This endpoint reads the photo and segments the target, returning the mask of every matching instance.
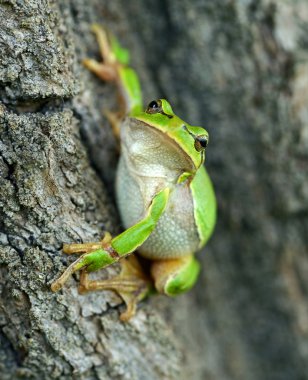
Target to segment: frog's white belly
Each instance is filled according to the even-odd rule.
[[[191,254],[197,250],[200,242],[198,232],[194,218],[194,208],[192,196],[189,186],[182,184],[177,184],[171,191],[170,197],[165,211],[152,234],[138,250],[141,255],[149,259],[176,258]],[[140,184],[141,179],[136,180],[134,176],[130,174],[123,157],[121,157],[118,168],[117,175],[117,183],[116,187],[117,193],[117,202],[124,227],[128,228],[142,219],[145,215],[151,199],[149,196],[144,196],[145,192],[150,195],[151,191],[141,191],[141,187],[144,183]],[[155,185],[151,184],[148,186],[152,187]]]

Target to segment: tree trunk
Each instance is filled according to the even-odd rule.
[[[306,1],[232,0],[207,1],[197,0],[167,1],[33,0],[22,2],[0,1],[0,87],[2,104],[0,110],[0,379],[184,379],[289,380],[308,379],[308,262],[307,258],[308,204],[308,38],[308,7]],[[116,99],[113,85],[104,84],[82,67],[81,60],[89,56],[98,58],[98,47],[89,27],[94,21],[108,27],[131,52],[133,66],[140,75],[146,103],[158,97],[169,98],[176,113],[191,124],[204,126],[210,133],[206,164],[216,188],[219,208],[218,223],[214,236],[204,251],[197,256],[204,266],[198,284],[191,292],[175,299],[155,297],[142,303],[135,318],[126,325],[118,321],[122,301],[111,292],[98,292],[84,296],[77,295],[77,275],[57,295],[50,292],[50,284],[72,260],[61,253],[62,242],[98,240],[105,229],[116,235],[120,230],[120,221],[114,203],[113,184],[117,155],[115,143],[102,109],[116,109]],[[117,269],[109,268],[97,276],[111,276]]]

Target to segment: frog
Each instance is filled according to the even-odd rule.
[[[195,255],[207,243],[213,232],[216,221],[216,199],[213,184],[204,166],[206,150],[209,142],[209,133],[202,127],[190,125],[175,114],[169,102],[163,98],[152,100],[144,109],[140,83],[137,74],[129,65],[130,58],[129,51],[121,46],[117,38],[98,24],[91,26],[97,40],[102,61],[87,58],[83,61],[85,67],[105,82],[113,82],[117,88],[119,100],[119,109],[115,112],[106,111],[106,115],[116,138],[120,143],[120,153],[115,182],[116,201],[125,231],[114,237],[105,231],[103,239],[97,242],[74,243],[64,244],[63,253],[80,255],[51,286],[53,292],[59,291],[74,272],[80,272],[78,293],[84,294],[90,291],[107,290],[116,292],[126,304],[126,309],[119,315],[122,321],[129,321],[136,313],[138,303],[151,294],[158,293],[172,297],[190,290],[196,282],[199,275],[201,266]],[[90,273],[120,262],[121,272],[112,278],[100,280],[90,280]]]

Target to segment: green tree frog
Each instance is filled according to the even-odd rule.
[[[117,40],[98,25],[94,25],[93,29],[98,41],[103,61],[99,62],[89,58],[84,61],[85,66],[105,81],[113,81],[119,90],[120,108],[119,113],[108,113],[108,117],[115,133],[121,140],[121,153],[117,171],[116,186],[117,202],[125,231],[113,239],[108,232],[102,241],[82,244],[64,244],[63,251],[68,254],[76,253],[81,254],[51,286],[53,291],[58,291],[74,272],[80,271],[80,281],[79,292],[83,293],[94,290],[112,290],[118,293],[125,302],[127,307],[120,317],[123,321],[127,321],[135,314],[137,303],[154,290],[172,297],[188,290],[195,284],[201,267],[193,254],[203,247],[213,232],[216,218],[216,199],[211,181],[203,165],[205,158],[205,152],[209,139],[208,132],[203,128],[189,125],[175,114],[167,100],[159,99],[151,101],[144,112],[139,81],[135,72],[129,66],[129,52],[121,47]],[[89,280],[88,274],[120,261],[122,268],[120,274],[114,278],[100,281]],[[134,254],[136,250],[147,264],[146,271]]]

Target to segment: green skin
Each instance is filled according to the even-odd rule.
[[[176,183],[182,183],[189,187],[193,201],[193,209],[194,222],[198,237],[198,249],[204,246],[214,230],[216,218],[216,200],[212,185],[203,165],[205,158],[205,149],[200,145],[200,141],[208,141],[208,134],[206,130],[200,127],[192,126],[185,122],[175,115],[169,103],[164,98],[157,101],[158,108],[148,107],[146,111],[142,110],[142,99],[139,81],[135,71],[128,67],[129,59],[129,52],[122,48],[114,37],[109,40],[111,60],[115,65],[118,85],[126,104],[126,114],[129,120],[141,122],[155,131],[166,136],[166,144],[173,144],[189,163],[189,168],[179,174]],[[87,252],[74,262],[70,267],[52,286],[53,291],[60,289],[69,275],[80,270],[91,272],[104,268],[135,252],[150,237],[168,204],[172,188],[167,183],[165,188],[160,189],[153,197],[142,219],[114,238],[105,246],[92,252]],[[197,279],[200,267],[192,252],[174,268],[164,270],[160,279],[156,279],[157,284],[156,289],[160,292],[172,296],[186,291],[192,287]],[[164,157],[161,157],[160,165],[164,165]],[[157,257],[157,260],[163,261],[162,257]],[[168,225],[163,227],[168,230]],[[173,260],[178,258],[172,256]]]

